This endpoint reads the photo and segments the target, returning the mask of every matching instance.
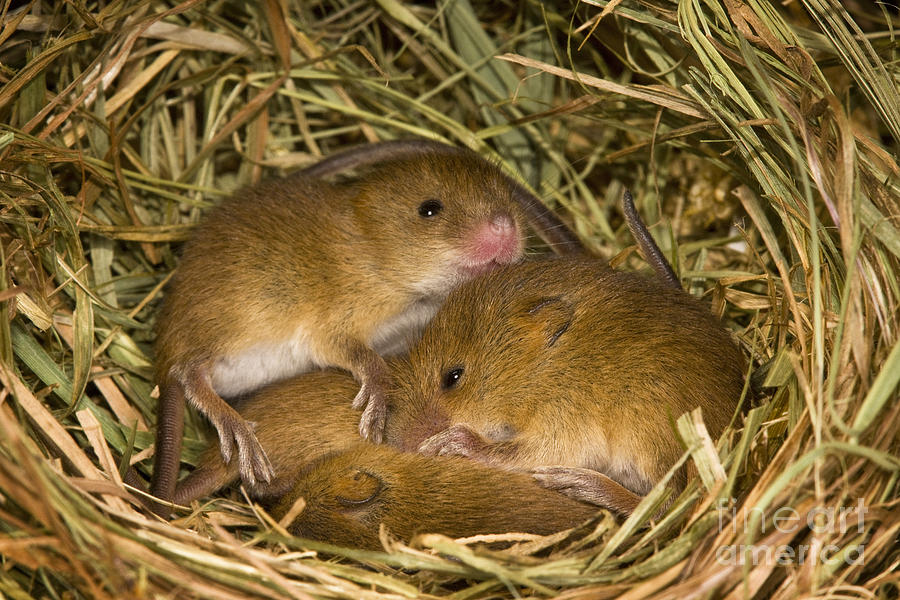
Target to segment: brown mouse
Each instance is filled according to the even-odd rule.
[[[348,372],[331,369],[311,372],[265,386],[235,406],[243,417],[254,424],[257,437],[272,462],[276,475],[271,482],[248,486],[249,495],[271,506],[280,519],[302,495],[308,506],[288,527],[298,536],[354,547],[380,549],[378,534],[381,521],[394,533],[407,540],[416,532],[440,533],[456,537],[491,533],[524,532],[544,535],[579,525],[595,514],[596,508],[540,487],[529,475],[497,470],[463,458],[404,455],[388,447],[360,442],[357,429],[360,411],[349,406],[358,386]],[[173,501],[184,506],[239,479],[237,464],[224,462],[216,442],[200,456],[197,467],[177,485]],[[385,443],[396,444],[402,433],[393,425],[405,422],[403,418],[389,418],[385,432]],[[391,417],[415,407],[391,404]]]
[[[684,452],[672,425],[681,414],[700,407],[709,433],[716,438],[728,424],[742,395],[745,359],[728,332],[699,301],[664,281],[610,269],[605,262],[585,257],[560,257],[505,266],[457,288],[451,293],[395,375],[399,382],[396,403],[418,407],[397,412],[395,428],[407,432],[399,446],[434,454],[460,454],[495,466],[519,470],[542,469],[537,476],[549,487],[564,490],[572,496],[628,514]],[[685,474],[680,472],[672,487],[676,490],[683,486]]]
[[[595,515],[597,508],[543,488],[528,474],[504,472],[461,457],[437,457],[401,452],[388,446],[359,443],[352,448],[321,458],[307,467],[293,489],[276,504],[272,514],[281,519],[301,496],[305,502],[303,510],[287,527],[296,536],[346,546],[380,550],[379,527],[382,522],[391,533],[407,541],[417,533],[437,533],[453,537],[515,532],[545,535],[577,526]]]
[[[523,189],[493,165],[470,150],[430,142],[412,152],[399,145],[394,153],[384,152],[311,167],[308,174],[272,180],[245,189],[211,210],[187,244],[159,315],[156,348],[156,378],[160,387],[155,465],[151,493],[165,500],[172,498],[178,470],[185,398],[209,419],[219,434],[223,456],[229,462],[235,445],[241,478],[250,485],[273,478],[272,467],[248,423],[222,398],[235,399],[265,384],[318,367],[333,366],[349,370],[362,385],[352,404],[365,408],[359,425],[362,435],[379,442],[385,415],[384,391],[389,379],[382,356],[400,352],[415,337],[453,286],[495,266],[518,261],[522,255],[521,209]],[[355,179],[334,183],[321,178],[353,166],[361,171]]]

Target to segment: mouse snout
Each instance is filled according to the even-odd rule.
[[[486,266],[492,264],[507,264],[517,261],[522,255],[522,242],[519,226],[508,213],[500,213],[492,216],[475,230],[471,239],[469,259],[469,266],[473,267]]]

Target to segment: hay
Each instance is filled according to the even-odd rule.
[[[565,11],[538,3],[507,5],[456,0],[433,7],[396,2],[183,2],[176,5],[149,0],[128,3],[34,2],[17,11],[3,3],[0,33],[0,301],[8,318],[0,319],[0,594],[11,597],[367,598],[451,597],[674,598],[898,597],[900,370],[900,167],[900,113],[895,8],[861,1],[807,0],[787,4],[730,0],[587,0]],[[706,296],[755,361],[766,394],[713,446],[688,415],[677,424],[700,475],[660,521],[648,524],[654,495],[623,525],[603,516],[568,538],[506,539],[499,548],[426,534],[407,546],[385,537],[388,553],[363,552],[294,540],[237,493],[197,508],[183,520],[162,524],[126,500],[120,477],[129,462],[146,476],[154,408],[149,377],[154,315],[161,289],[176,263],[174,254],[205,207],[240,185],[301,166],[348,144],[420,134],[467,145],[499,161],[559,210],[596,251],[641,269],[616,207],[626,185],[693,294]],[[184,459],[190,465],[204,442],[201,422],[189,422]]]

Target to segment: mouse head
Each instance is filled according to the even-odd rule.
[[[404,446],[411,446],[454,423],[465,423],[488,440],[503,441],[526,429],[536,417],[534,406],[543,398],[559,396],[561,379],[566,373],[559,365],[571,351],[567,334],[576,316],[576,307],[569,295],[536,277],[545,264],[525,263],[499,269],[461,286],[451,293],[406,361],[397,365],[398,401],[408,406],[396,427],[408,434]]]
[[[376,164],[362,172],[356,184],[358,191],[355,202],[356,220],[365,238],[373,244],[372,254],[383,258],[382,270],[396,278],[398,284],[424,296],[443,295],[458,283],[500,265],[516,262],[522,257],[524,244],[522,212],[514,198],[515,187],[512,181],[497,167],[470,150],[448,146],[426,150],[418,154]]]
[[[379,521],[383,518],[385,509],[385,483],[379,474],[357,464],[360,456],[365,456],[365,449],[360,445],[342,452],[330,453],[312,462],[300,473],[292,490],[281,498],[272,510],[279,518],[296,513],[299,507],[294,505],[302,499],[303,509],[289,522],[288,531],[299,536],[353,547],[376,548],[380,546],[377,533]]]

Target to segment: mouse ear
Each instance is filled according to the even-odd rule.
[[[527,304],[526,314],[528,318],[540,323],[545,336],[546,346],[552,347],[568,329],[574,317],[574,306],[562,296],[540,298]]]
[[[378,496],[383,488],[383,483],[380,477],[358,468],[351,468],[334,483],[333,488],[336,501],[347,508],[357,508],[370,502]]]

